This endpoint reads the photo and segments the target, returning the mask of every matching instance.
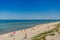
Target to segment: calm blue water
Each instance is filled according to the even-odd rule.
[[[55,22],[60,21],[60,20],[0,20],[0,34],[1,34],[13,31],[24,29],[29,28],[36,25],[41,24],[52,22]]]

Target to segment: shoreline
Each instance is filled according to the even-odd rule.
[[[0,40],[13,40],[13,39],[16,39],[16,40],[23,40],[24,39],[25,35],[27,35],[27,39],[26,40],[30,40],[31,39],[31,37],[35,36],[35,35],[39,34],[40,32],[47,31],[47,30],[50,30],[55,27],[52,27],[52,26],[54,26],[55,24],[60,23],[60,22],[53,22],[53,23],[51,22],[51,23],[45,23],[45,24],[37,25],[30,28],[27,28],[27,29],[22,29],[23,30],[13,31],[14,32],[6,33],[6,34],[2,34],[2,35],[0,35]],[[49,29],[46,29],[46,28],[48,28],[49,26],[51,26]],[[39,31],[39,30],[42,30],[42,31]],[[27,34],[24,34],[27,33]],[[51,27],[52,27],[52,28]],[[45,29],[44,28],[45,28]],[[44,29],[44,30],[43,29]],[[12,35],[13,35],[13,36]],[[5,36],[5,37],[4,36]],[[12,36],[12,37],[11,37]],[[3,38],[4,37],[4,38]]]
[[[18,31],[31,28],[35,27],[36,25],[40,25],[49,23],[53,23],[52,22],[48,22],[46,23],[42,23],[34,25],[30,27],[18,30],[14,29],[5,30],[0,32],[0,35],[8,33],[15,31]]]

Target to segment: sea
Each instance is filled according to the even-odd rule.
[[[60,20],[0,20],[0,34],[3,34],[8,33],[14,31],[25,29],[30,28],[36,25],[43,24],[47,23],[56,22],[60,21]]]

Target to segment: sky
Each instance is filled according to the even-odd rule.
[[[60,0],[0,0],[0,19],[55,19],[59,20],[60,18]]]

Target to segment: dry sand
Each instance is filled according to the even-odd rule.
[[[34,26],[34,27],[22,30],[12,32],[0,35],[0,40],[31,40],[32,37],[38,35],[36,34],[40,34],[41,33],[52,29],[56,27],[54,26],[59,23],[60,23],[60,22],[53,22],[55,23],[50,23],[38,25]],[[58,39],[59,39],[59,38],[58,37]],[[48,38],[48,40],[49,40],[49,39]]]

